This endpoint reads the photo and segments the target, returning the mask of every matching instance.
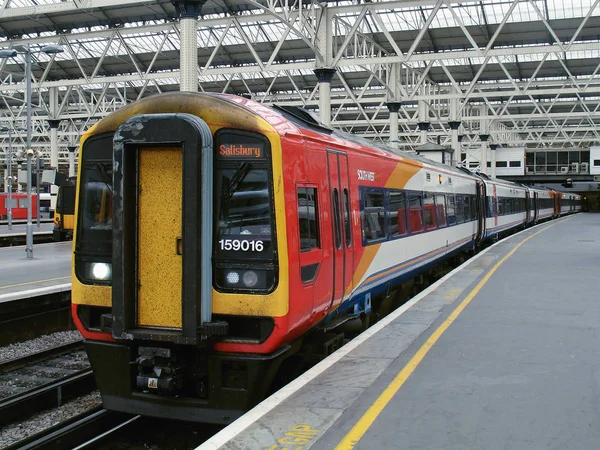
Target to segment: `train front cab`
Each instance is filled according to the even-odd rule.
[[[76,182],[75,178],[71,178],[64,183],[59,187],[56,199],[56,206],[53,221],[53,240],[56,242],[72,238],[75,221],[75,209],[76,187]]]
[[[153,114],[133,116],[132,109],[120,113],[91,130],[82,142],[75,241],[73,291],[73,316],[86,341],[86,348],[106,408],[137,414],[216,423],[229,423],[263,398],[276,371],[292,345],[278,346],[279,333],[286,333],[287,296],[287,281],[279,276],[279,258],[286,258],[284,236],[277,241],[269,139],[256,133],[227,130],[213,132],[203,120],[192,114]],[[265,211],[253,222],[245,222],[236,205],[240,204],[244,189],[256,191],[257,202],[254,207]],[[222,149],[214,172],[219,208],[230,212],[220,217],[213,256],[213,149]],[[246,353],[231,353],[230,346]],[[268,193],[260,201],[259,190]],[[239,125],[248,117],[239,116]]]

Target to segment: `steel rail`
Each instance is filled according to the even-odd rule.
[[[64,378],[3,399],[0,403],[0,426],[20,420],[33,414],[47,409],[60,406],[70,400],[81,396],[93,391],[97,388],[95,380],[91,369],[87,369],[79,371]]]
[[[84,448],[113,432],[141,417],[104,410],[100,406],[68,419],[47,429],[29,436],[6,447],[2,450],[47,449]]]
[[[56,346],[48,349],[5,361],[0,363],[0,374],[24,367],[30,364],[39,362],[50,358],[59,356],[77,349],[83,349],[83,339]]]

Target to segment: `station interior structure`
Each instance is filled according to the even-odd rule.
[[[22,166],[29,133],[34,156],[44,169],[75,176],[79,137],[99,119],[137,99],[162,92],[185,91],[221,92],[246,96],[263,103],[300,106],[316,113],[324,124],[382,142],[400,150],[431,154],[433,159],[446,154],[445,162],[517,181],[539,184],[584,194],[584,209],[600,210],[600,137],[598,133],[600,80],[599,0],[485,0],[454,2],[443,0],[348,1],[280,0],[159,0],[150,2],[137,0],[5,0],[0,11],[0,160],[4,167],[3,184],[14,179],[14,190],[23,189]]]

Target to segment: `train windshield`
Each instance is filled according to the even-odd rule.
[[[254,168],[248,163],[244,163],[240,168],[222,169],[217,172],[218,192],[222,192],[218,214],[217,241],[230,238],[248,241],[260,241],[264,251],[266,247],[270,247],[272,223],[270,203],[268,170],[264,168]]]
[[[217,134],[216,141],[218,151],[217,156],[215,175],[216,203],[215,214],[216,259],[223,262],[232,262],[240,260],[253,260],[268,261],[273,258],[274,224],[274,215],[272,205],[270,151],[267,140],[259,134],[232,130],[228,130]]]
[[[80,171],[78,225],[76,251],[81,256],[111,257],[112,251],[112,135],[107,135],[91,139],[84,144]]]
[[[111,254],[112,250],[112,162],[95,162],[84,163],[82,170],[81,199],[79,214],[79,224],[78,251],[93,254]]]

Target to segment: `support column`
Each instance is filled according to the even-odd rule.
[[[429,122],[420,122],[419,121],[418,126],[420,133],[420,144],[422,145],[427,143],[428,142],[427,135],[427,131],[429,130],[430,124]]]
[[[420,144],[422,145],[428,142],[427,136],[427,132],[430,126],[428,108],[428,104],[424,101],[421,100],[418,102],[419,106],[419,120],[418,125],[420,132]]]
[[[317,77],[319,84],[319,113],[321,121],[325,126],[330,126],[331,122],[330,84],[333,76],[336,72],[336,69],[330,68],[318,68],[313,70]]]
[[[51,144],[50,159],[50,167],[56,170],[56,173],[58,173],[58,127],[60,123],[60,120],[49,119],[48,122],[50,129],[50,138]],[[58,186],[53,184],[50,187],[52,193],[58,193]]]
[[[198,63],[197,48],[198,44],[197,37],[198,17],[202,7],[206,0],[172,0],[179,14],[180,22],[180,91],[191,92],[198,92]]]
[[[390,114],[390,145],[394,148],[398,148],[398,113],[403,103],[397,101],[395,102],[389,102],[386,104],[389,110]]]
[[[465,136],[466,135],[458,135],[458,140],[459,150],[458,148],[459,155],[457,158],[457,165],[462,162],[462,151],[463,147],[462,142]],[[468,152],[465,151],[465,158],[464,162],[462,166],[468,169]]]
[[[454,150],[455,168],[460,160],[460,153],[458,135],[458,131],[460,127],[461,123],[458,116],[459,104],[459,98],[450,98],[449,124],[451,131],[450,136],[451,142],[451,146]],[[454,93],[458,94],[458,91],[455,87]]]
[[[483,173],[488,174],[487,169],[487,141],[489,138],[489,119],[485,119],[484,116],[488,114],[487,105],[484,104],[479,107],[479,113],[480,117],[479,124],[479,131],[481,142],[481,155],[479,159],[481,169],[479,170]],[[487,136],[484,141],[483,136]]]
[[[487,167],[487,149],[488,145],[487,142],[489,139],[489,135],[487,134],[480,134],[479,136],[481,143],[481,148],[480,171],[485,174],[488,174]]]
[[[4,192],[8,192],[9,180],[8,176],[9,176],[8,168],[5,165],[4,172],[4,179],[3,177],[4,183]]]
[[[450,121],[448,124],[451,130],[451,146],[454,151],[454,162],[453,166],[456,167],[460,161],[460,154],[461,154],[459,142],[459,138],[458,131],[461,125],[461,121]]]
[[[491,152],[491,176],[492,178],[496,178],[496,150],[499,146],[496,144],[491,144],[489,145]]]
[[[75,150],[78,148],[75,146],[68,146],[67,148],[69,152],[69,177],[73,177],[76,176],[75,165]]]

